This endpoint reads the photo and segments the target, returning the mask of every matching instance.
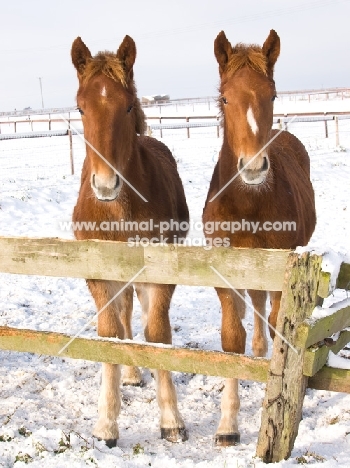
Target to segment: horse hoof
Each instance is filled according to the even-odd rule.
[[[139,368],[131,366],[123,366],[122,373],[122,385],[125,386],[138,386],[142,387],[144,384],[141,373],[139,369]]]
[[[226,447],[228,446],[232,446],[236,445],[240,443],[240,434],[238,433],[234,433],[232,434],[219,434],[215,436],[215,440],[214,441],[216,446]]]
[[[143,380],[140,381],[123,381],[122,385],[125,386],[142,387],[146,386]]]
[[[111,449],[112,448],[117,446],[117,440],[119,439],[107,439],[106,441],[105,439],[105,443],[107,447]]]
[[[180,442],[184,442],[188,440],[188,433],[186,429],[187,428],[161,428],[161,438],[173,443]]]
[[[119,439],[104,439],[95,436],[96,438],[99,442],[104,441],[107,447],[109,448],[113,448],[117,446],[117,440]]]

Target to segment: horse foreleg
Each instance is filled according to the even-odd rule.
[[[222,347],[224,351],[229,352],[244,353],[245,349],[246,333],[241,321],[243,306],[242,299],[236,293],[229,289],[217,288],[216,290],[220,300],[222,308],[222,318],[221,335]],[[225,380],[225,386],[221,401],[221,417],[218,428],[215,435],[215,444],[218,446],[226,446],[235,445],[240,442],[240,436],[237,418],[240,405],[238,390],[238,380],[229,378]]]
[[[124,339],[133,339],[133,335],[131,321],[132,317],[133,305],[133,287],[131,286],[124,291],[123,300],[121,306],[120,318],[124,328]],[[138,367],[134,366],[122,366],[122,384],[125,385],[142,386],[142,380],[141,373]]]
[[[120,410],[121,403],[120,388],[120,366],[114,364],[102,363],[102,380],[98,402],[98,419],[93,432],[94,436],[98,438],[106,441],[107,446],[111,447],[115,446],[119,435],[117,420]],[[119,295],[101,312],[99,312],[113,298],[117,295],[123,284],[117,282],[93,280],[86,280],[95,301],[98,313],[98,335],[104,337],[113,337],[124,338],[124,328],[119,315],[120,307],[124,300],[123,293]]]
[[[266,291],[250,290],[248,292],[251,298],[254,309],[254,331],[252,343],[252,348],[254,356],[258,357],[262,357],[266,355],[268,348],[268,344],[265,329],[266,317],[265,319],[266,309],[266,301],[267,295]]]
[[[278,291],[272,291],[274,292],[270,292],[271,310],[268,321],[271,326],[269,328],[271,338],[273,339],[275,335],[275,332],[278,314],[280,307],[282,292]]]
[[[148,304],[145,332],[145,337],[148,342],[170,344],[172,341],[169,314],[170,301],[176,286],[170,285],[150,285],[142,290],[141,296],[147,295],[147,298],[143,297],[144,304]],[[160,410],[160,419],[161,437],[172,442],[185,441],[188,437],[184,422],[179,412],[177,404],[177,396],[170,372],[163,370],[154,370],[157,389],[157,400]]]
[[[121,400],[119,387],[120,385],[120,366],[106,363],[102,363],[102,378],[98,403],[98,420],[94,428],[93,435],[99,439],[104,440],[107,446],[111,448],[116,446],[119,435],[119,431],[117,422],[117,418],[119,414],[121,405]]]

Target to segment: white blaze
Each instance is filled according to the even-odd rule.
[[[104,85],[101,92],[101,96],[106,97],[107,95],[106,87]]]
[[[253,113],[251,106],[249,106],[247,113],[247,118],[248,124],[249,124],[254,135],[256,135],[256,134],[258,130],[258,126]]]

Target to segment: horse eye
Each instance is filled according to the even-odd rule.
[[[224,97],[222,97],[222,102],[226,105],[228,102],[226,98]]]
[[[274,101],[276,99],[277,95],[274,95],[271,99],[271,101]]]
[[[77,108],[78,112],[82,115],[84,115],[84,113],[82,109],[78,107]]]

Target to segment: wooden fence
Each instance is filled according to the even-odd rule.
[[[334,88],[312,89],[307,89],[287,91],[277,90],[278,97],[282,99],[286,97],[290,100],[300,98],[304,100],[318,99],[327,100],[331,97],[339,97],[343,100],[350,97],[350,88],[344,87],[336,87]],[[143,108],[174,106],[183,106],[191,104],[208,104],[208,110],[211,106],[215,107],[217,102],[217,96],[204,96],[200,97],[194,97],[186,98],[170,99],[165,102],[147,103],[142,103]],[[70,107],[58,108],[45,108],[35,109],[27,108],[19,110],[0,112],[0,117],[24,116],[33,115],[64,114],[75,111],[77,106],[68,106]]]
[[[74,126],[81,123],[81,118],[75,117],[71,117],[70,112],[67,118],[68,128],[54,130],[53,127],[57,124],[64,124],[62,118],[53,117],[50,115],[46,118],[31,120],[29,116],[27,120],[18,120],[16,119],[0,121],[0,140],[24,137],[60,136],[67,135],[72,123],[72,130],[74,134]],[[185,129],[187,133],[187,137],[190,138],[190,128],[216,127],[216,134],[219,139],[220,135],[220,115],[215,115],[197,115],[147,116],[147,133],[150,134],[155,130],[159,130],[161,139],[163,136],[163,130],[178,129]],[[350,119],[350,113],[346,111],[344,112],[311,112],[287,114],[274,114],[273,123],[277,125],[281,128],[287,129],[289,122],[293,119],[293,123],[306,122],[324,122],[325,138],[328,138],[328,121],[335,121],[335,133],[336,145],[339,146],[339,130],[338,121],[341,119]],[[1,127],[7,125],[13,127],[13,133],[2,133]],[[39,124],[47,124],[47,130],[38,131],[33,128]],[[19,133],[18,129],[23,126],[30,127],[30,132]],[[77,131],[82,132],[82,130]]]
[[[94,361],[114,363],[267,382],[257,449],[257,455],[267,462],[275,462],[289,457],[298,431],[306,387],[350,393],[350,371],[325,366],[329,351],[338,352],[350,339],[350,331],[342,331],[350,325],[350,298],[334,306],[330,314],[317,320],[311,318],[312,312],[335,287],[349,289],[350,264],[343,263],[335,283],[330,274],[322,270],[322,257],[306,252],[298,255],[294,251],[233,248],[217,248],[207,251],[200,247],[169,245],[153,247],[136,246],[131,248],[125,243],[105,241],[75,241],[45,238],[0,237],[0,271],[18,274],[76,277],[128,281],[145,266],[143,271],[135,281],[140,282],[227,287],[226,283],[209,267],[215,267],[235,289],[283,290],[277,329],[289,344],[277,336],[274,341],[271,360],[229,353],[125,342],[115,339],[95,339],[77,338],[66,347],[60,356]],[[66,334],[0,327],[0,349],[36,353],[55,356],[72,338]],[[335,342],[328,337],[340,331],[339,339]]]

